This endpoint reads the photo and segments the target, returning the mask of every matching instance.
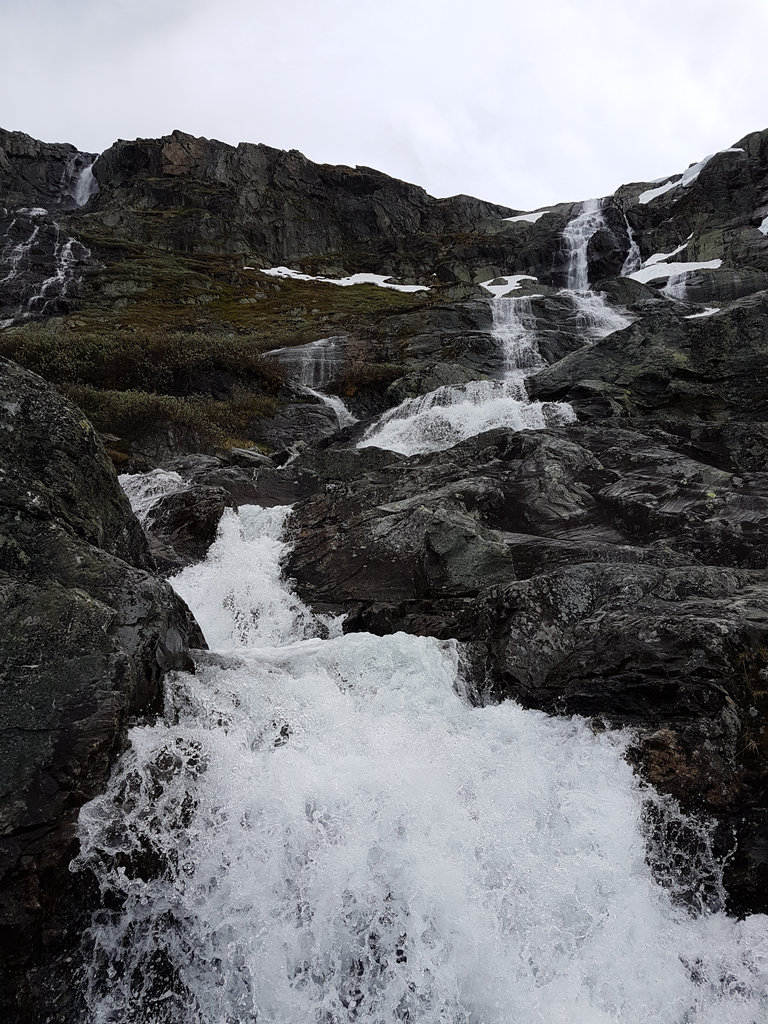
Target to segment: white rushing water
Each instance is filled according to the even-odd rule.
[[[596,232],[605,227],[602,199],[591,199],[583,202],[577,215],[567,224],[562,236],[567,250],[567,287],[559,293],[569,299],[574,308],[577,327],[584,337],[585,342],[596,341],[626,327],[633,321],[620,311],[609,306],[601,293],[590,290],[588,252],[589,242]]]
[[[358,422],[357,418],[349,410],[341,398],[326,393],[324,389],[342,370],[346,359],[346,339],[340,335],[300,345],[278,348],[266,353],[286,367],[291,379],[307,393],[319,400],[334,412],[340,429]]]
[[[77,206],[81,207],[87,204],[91,197],[98,192],[99,188],[92,170],[95,160],[81,169],[75,180],[74,191],[73,197]]]
[[[624,217],[629,243],[629,250],[621,269],[620,276],[625,277],[640,269],[643,263],[640,248],[632,228],[626,215]]]
[[[143,474],[122,474],[118,476],[118,481],[129,499],[133,512],[142,524],[146,523],[150,512],[159,501],[165,496],[185,490],[188,485],[177,472],[164,470],[159,468]]]
[[[470,437],[494,428],[521,429],[541,429],[574,421],[575,414],[570,404],[532,402],[528,396],[524,381],[526,376],[545,365],[538,348],[535,317],[532,302],[538,296],[514,297],[495,296],[491,301],[493,317],[493,334],[501,351],[504,369],[504,379],[469,382],[460,386],[444,386],[423,396],[407,400],[382,415],[367,431],[358,447],[377,447],[409,455],[444,450]]]
[[[176,673],[167,685],[165,717],[134,729],[106,793],[82,808],[79,825],[81,853],[73,868],[95,872],[105,900],[85,940],[88,1021],[97,1024],[569,1024],[762,1024],[768,1013],[768,922],[761,916],[738,923],[715,911],[695,915],[679,906],[671,889],[657,885],[647,865],[643,810],[647,796],[622,756],[627,737],[593,731],[579,719],[553,719],[513,704],[474,708],[464,699],[458,645],[422,637],[357,634],[321,639],[329,630],[281,582],[282,532],[287,508],[228,510],[206,562],[181,573],[173,584],[188,601],[218,653],[202,657],[196,674]]]

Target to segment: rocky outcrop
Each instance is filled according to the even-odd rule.
[[[55,208],[60,210],[73,209],[78,205],[77,188],[78,180],[83,170],[95,160],[96,154],[83,153],[71,145],[41,142],[21,132],[11,132],[0,128],[0,194],[4,205],[10,209],[17,207],[39,207],[48,210]]]
[[[295,150],[286,152],[263,145],[241,144],[235,147],[176,131],[164,138],[117,142],[100,157],[94,170],[101,189],[94,218],[119,237],[186,251],[209,252],[216,251],[255,252],[276,264],[335,253],[348,256],[356,250],[377,248],[386,243],[401,248],[404,239],[416,235],[446,235],[473,231],[487,219],[498,222],[511,210],[465,196],[435,201],[422,189],[363,166],[354,168],[315,164]],[[162,222],[147,216],[148,211],[164,214]]]
[[[6,1019],[36,1019],[43,1010],[57,1020],[57,1000],[66,1000],[66,966],[59,974],[50,967],[52,957],[66,948],[68,931],[82,909],[85,894],[74,889],[67,867],[76,850],[75,823],[80,806],[104,788],[112,762],[123,748],[130,716],[159,709],[163,674],[170,669],[190,666],[188,647],[205,643],[185,604],[154,573],[145,538],[118,485],[112,466],[89,421],[38,377],[5,360],[0,360],[0,468],[3,484],[0,505],[0,685],[2,689],[2,759],[0,763],[0,911],[3,950],[0,1001]]]

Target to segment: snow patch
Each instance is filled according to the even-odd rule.
[[[672,251],[668,253],[657,253],[652,255],[643,263],[643,267],[645,268],[665,261],[671,257],[676,255],[686,248],[690,240],[690,235],[688,240],[680,245]]]
[[[522,281],[527,280],[536,281],[538,277],[523,274],[508,276],[500,276],[485,282],[481,282],[479,285],[488,291],[496,297],[500,297],[510,291],[520,289]],[[495,284],[496,281],[501,281],[503,284]]]
[[[766,217],[759,226],[758,230],[765,235],[768,235],[768,217]]]
[[[286,267],[281,266],[274,268],[262,268],[261,272],[271,276],[304,281],[317,281],[323,283],[328,283],[344,287],[360,284],[370,284],[403,292],[414,292],[430,290],[427,286],[417,285],[402,285],[390,283],[391,275],[381,275],[369,273],[358,273],[339,279],[334,279],[322,276],[315,276],[304,274]]]
[[[667,278],[676,275],[684,274],[703,269],[717,269],[722,266],[722,259],[716,259],[703,262],[673,263],[658,262],[644,267],[628,275],[630,278],[645,284],[652,280]]]
[[[551,211],[547,209],[530,213],[526,213],[507,218],[504,218],[504,221],[512,223],[524,222],[527,223],[535,223],[543,216]]]
[[[707,307],[704,311],[684,316],[685,319],[694,319],[708,317],[717,313],[720,312],[720,307]]]
[[[712,158],[720,153],[735,152],[744,152],[743,148],[729,148],[709,155],[697,163],[692,165],[676,180],[669,181],[655,189],[648,190],[640,194],[637,201],[641,204],[646,204],[661,195],[679,186],[688,187],[696,180],[703,169]]]

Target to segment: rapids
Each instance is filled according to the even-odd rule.
[[[134,728],[107,792],[82,808],[79,823],[81,850],[72,870],[94,872],[103,899],[84,941],[85,966],[81,980],[93,1024],[392,1024],[759,1024],[768,1015],[768,921],[763,916],[736,922],[715,909],[711,899],[683,906],[668,873],[663,886],[648,866],[644,808],[652,797],[622,757],[628,735],[593,731],[585,720],[549,718],[511,703],[474,707],[467,699],[458,644],[415,636],[340,635],[338,622],[313,616],[281,577],[287,509],[250,507],[227,511],[205,563],[185,569],[172,583],[197,615],[213,652],[199,655],[197,674],[175,673],[167,682],[164,716]]]

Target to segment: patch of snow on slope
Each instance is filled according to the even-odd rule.
[[[714,153],[687,168],[680,178],[674,181],[669,181],[657,188],[645,191],[638,198],[639,204],[646,204],[654,199],[678,186],[689,187],[696,179],[709,161],[718,153]],[[734,152],[744,152],[743,148],[730,148],[717,152],[719,153]]]
[[[766,217],[759,226],[758,230],[765,235],[768,235],[768,217]]]
[[[703,269],[718,269],[722,264],[721,258],[704,262],[672,263],[659,262],[650,266],[646,266],[627,276],[644,284],[652,280],[666,278],[676,275],[684,274]]]
[[[676,255],[685,249],[687,246],[691,236],[687,240],[672,251],[668,253],[657,253],[652,255],[643,263],[643,267],[648,267],[665,261],[671,257]]]
[[[496,297],[500,297],[510,291],[520,289],[522,281],[527,280],[536,281],[538,277],[523,274],[508,276],[502,276],[480,283],[480,287],[484,288]],[[494,284],[495,280],[503,282],[502,284]]]
[[[369,273],[359,273],[338,279],[334,279],[322,276],[315,276],[304,274],[286,267],[282,266],[268,269],[262,267],[262,273],[273,276],[304,281],[317,281],[323,283],[328,283],[344,287],[360,284],[370,284],[403,292],[415,292],[429,290],[428,286],[416,285],[402,285],[389,283],[391,275],[381,275]]]
[[[526,213],[503,219],[507,222],[515,223],[519,222],[535,223],[543,216],[551,211],[547,209],[530,213]]]

